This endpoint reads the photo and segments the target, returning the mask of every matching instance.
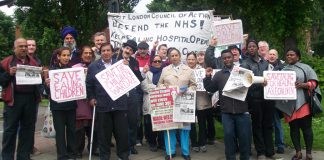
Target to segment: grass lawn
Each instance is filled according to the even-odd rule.
[[[312,129],[313,127],[313,139],[314,137],[313,144],[313,149],[315,150],[319,150],[324,151],[324,135],[323,137],[324,129],[324,115],[320,116],[322,117],[313,118]],[[284,131],[284,143],[290,148],[294,148],[291,140],[290,135],[289,124],[284,122],[284,120],[282,120],[282,123]],[[215,121],[216,135],[216,139],[223,141],[224,135],[223,128],[221,123],[217,121]],[[301,133],[301,142],[305,149],[305,147],[302,132]],[[274,138],[274,133],[273,136]]]

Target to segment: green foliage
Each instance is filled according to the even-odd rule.
[[[321,7],[317,7],[323,5],[323,1],[315,0],[297,0],[293,1],[289,0],[275,0],[271,1],[263,0],[246,0],[242,1],[222,0],[204,0],[200,1],[188,0],[155,0],[147,6],[151,12],[176,11],[207,10],[215,10],[215,15],[231,15],[233,19],[242,19],[243,25],[244,33],[249,33],[251,38],[259,40],[267,40],[270,44],[270,48],[275,48],[282,54],[287,47],[292,46],[288,42],[292,43],[292,45],[296,45],[300,50],[305,51],[307,50],[305,36],[306,30],[310,30],[313,24],[318,23],[321,18],[323,17]]]
[[[15,36],[15,30],[13,20],[11,17],[7,16],[1,11],[0,12],[0,60],[7,56],[12,52],[13,44]]]
[[[77,44],[80,47],[86,44],[91,44],[91,36],[96,32],[101,31],[107,27],[107,23],[108,1],[102,0],[57,0],[53,1],[41,0],[35,0],[31,1],[27,0],[17,0],[16,6],[20,7],[15,11],[15,17],[17,25],[20,26],[23,36],[29,38],[34,38],[37,43],[37,54],[45,65],[48,64],[53,50],[59,47],[61,47],[63,42],[60,35],[60,30],[65,26],[69,25],[75,27],[78,33]]]
[[[324,92],[324,64],[323,66],[324,62],[324,57],[315,56],[311,56],[307,55],[303,54],[305,55],[302,55],[302,62],[307,64],[311,66],[315,71],[317,75],[319,80],[319,85],[323,96]]]
[[[120,7],[120,11],[126,13],[131,13],[133,12],[133,8],[138,4],[139,0],[120,0],[121,4]]]

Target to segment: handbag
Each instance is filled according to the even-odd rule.
[[[310,100],[311,112],[312,116],[315,116],[322,113],[323,111],[323,107],[321,105],[322,96],[313,89],[314,90],[311,90]]]
[[[310,90],[310,94],[308,94],[308,90],[305,89],[303,90],[306,97],[306,101],[308,102],[310,106],[311,114],[314,117],[318,116],[317,115],[322,113],[323,112],[323,108],[321,104],[322,97],[319,93],[318,94],[315,90],[316,87],[313,88],[315,89]],[[308,82],[307,81],[306,73],[305,72],[301,67],[297,66],[295,66],[299,68],[303,71],[304,75],[304,83]]]
[[[56,132],[54,128],[53,116],[51,111],[50,108],[50,102],[49,102],[47,111],[45,113],[44,118],[45,116],[44,123],[43,127],[41,131],[41,136],[45,137],[46,138],[55,138],[56,134]]]

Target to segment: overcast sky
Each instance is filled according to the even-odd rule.
[[[140,0],[140,1],[136,7],[134,7],[134,12],[137,13],[145,13],[149,10],[146,7],[146,5],[152,2],[154,0]],[[1,5],[0,10],[3,12],[7,15],[11,15],[10,16],[14,14],[14,12],[15,6],[13,6],[9,8],[6,6],[2,6]]]

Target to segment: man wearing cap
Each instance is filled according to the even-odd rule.
[[[66,47],[70,48],[72,52],[71,53],[71,58],[69,64],[70,65],[72,66],[76,64],[81,62],[80,51],[76,46],[77,32],[74,28],[70,26],[65,26],[61,31],[61,37],[64,43],[63,44],[64,47]],[[50,63],[51,66],[57,63],[57,54],[58,50],[55,50],[53,54],[52,55]]]
[[[242,64],[242,59],[240,59],[241,51],[242,50],[235,45],[232,45],[227,48],[232,52],[232,53],[234,57],[233,56],[233,61],[234,65],[239,66],[240,66],[241,62]]]
[[[139,95],[141,95],[143,91],[141,89],[140,85],[136,87],[129,91],[128,95],[128,99],[127,103],[128,107],[128,113],[129,133],[129,141],[130,153],[133,154],[138,154],[137,150],[133,147],[136,145],[137,133],[137,124],[141,106],[139,102],[141,102],[143,98]],[[115,54],[112,59],[121,60],[123,59],[127,64],[127,61],[130,68],[139,80],[140,82],[144,81],[140,71],[139,64],[135,58],[130,55],[134,54],[137,50],[137,43],[133,40],[127,40],[127,42],[122,44],[122,49],[120,54]]]
[[[17,38],[14,43],[14,54],[7,57],[0,62],[0,67],[4,69],[0,72],[0,85],[3,87],[2,96],[4,103],[4,110],[3,114],[4,124],[4,129],[2,143],[2,159],[7,160],[11,160],[15,159],[20,160],[30,160],[30,156],[33,146],[33,140],[35,128],[35,123],[37,115],[37,106],[40,101],[39,85],[16,85],[16,77],[17,65],[23,65],[38,66],[37,61],[33,58],[27,55],[27,44],[26,39],[22,38]],[[16,158],[15,157],[16,142],[17,134],[18,132],[18,142]]]
[[[149,51],[149,45],[144,41],[143,41],[139,43],[137,47],[138,48],[137,52],[134,56],[134,57],[137,61],[139,64],[140,71],[143,78],[144,78],[146,73],[149,69],[150,58]],[[140,92],[139,95],[142,100],[139,101],[140,108],[139,112],[137,128],[137,138],[136,145],[138,146],[142,146],[143,134],[142,116],[143,116],[142,110],[143,100],[143,92]]]

